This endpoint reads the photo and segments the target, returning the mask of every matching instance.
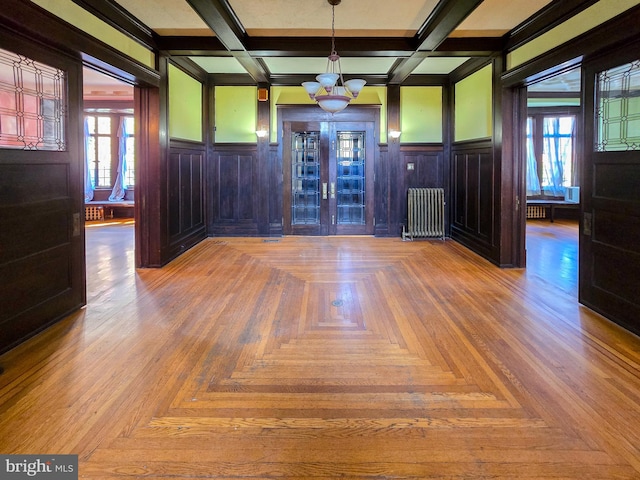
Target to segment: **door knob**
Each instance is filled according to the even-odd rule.
[[[328,198],[327,193],[327,184],[326,182],[322,184],[322,199],[326,199]]]

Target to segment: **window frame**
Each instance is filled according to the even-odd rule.
[[[544,118],[553,117],[574,117],[574,129],[572,137],[572,176],[574,182],[578,180],[580,167],[578,154],[577,150],[579,146],[577,140],[581,109],[578,107],[529,107],[527,113],[527,118],[532,118],[532,130],[534,153],[536,159],[538,178],[540,179],[541,195],[528,196],[528,198],[551,199],[564,199],[564,197],[549,195],[545,194],[543,186],[544,168],[543,160],[544,142]]]
[[[90,116],[95,117],[111,117],[111,131],[108,135],[111,139],[110,145],[111,155],[110,182],[110,186],[102,185],[96,185],[95,182],[98,173],[97,166],[92,166],[92,174],[94,181],[94,190],[111,190],[117,177],[118,163],[119,139],[117,135],[121,117],[126,117],[131,118],[135,123],[135,116],[132,108],[124,106],[99,103],[93,105],[85,101],[85,109],[83,115],[83,120]],[[133,159],[133,170],[135,171],[136,158],[134,148]],[[127,190],[135,190],[135,183],[133,184],[128,184]],[[105,134],[96,134],[97,137],[103,137],[108,136]],[[135,139],[135,132],[129,136]]]

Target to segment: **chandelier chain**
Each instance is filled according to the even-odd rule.
[[[335,4],[332,4],[332,47],[331,54],[333,55],[337,53],[335,47]]]

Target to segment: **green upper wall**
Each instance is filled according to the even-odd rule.
[[[640,4],[640,0],[600,0],[600,1],[542,35],[534,39],[507,55],[507,69],[512,69],[567,42],[607,21],[633,7]]]
[[[169,134],[170,138],[180,139],[203,142],[203,114],[202,87],[201,83],[181,70],[169,63],[168,73],[169,95]]]
[[[400,91],[401,143],[443,143],[443,104],[442,100],[443,94],[443,88],[439,86],[423,87],[401,87]]]
[[[492,65],[490,64],[455,84],[454,133],[454,141],[461,141],[491,137],[493,125],[492,104],[493,92],[492,83]]]
[[[135,41],[96,17],[79,6],[71,0],[31,0],[31,1],[53,14],[77,28],[111,46],[122,53],[136,60],[147,67],[155,68],[155,57],[154,53]]]
[[[215,143],[256,143],[257,117],[257,86],[216,86],[215,91]]]

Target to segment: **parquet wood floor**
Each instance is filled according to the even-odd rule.
[[[77,453],[81,479],[167,479],[171,478],[260,479],[631,479],[640,479],[640,339],[577,304],[572,279],[550,282],[552,273],[563,266],[546,249],[561,249],[577,233],[560,222],[531,227],[531,269],[503,270],[492,265],[451,240],[403,242],[396,238],[345,237],[209,238],[161,270],[132,270],[132,234],[117,248],[107,240],[122,224],[88,232],[89,306],[0,358],[6,372],[0,376],[0,453]],[[536,252],[535,235],[558,240]]]

